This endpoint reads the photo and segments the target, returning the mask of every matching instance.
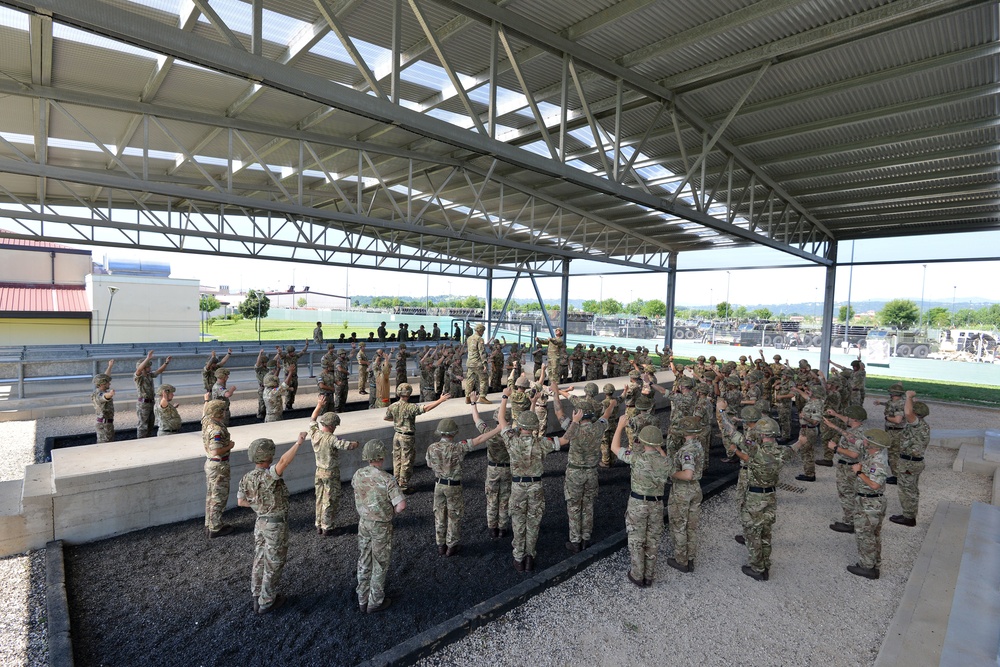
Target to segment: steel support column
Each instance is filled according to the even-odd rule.
[[[564,258],[562,268],[562,275],[560,291],[560,325],[563,330],[565,337],[568,333],[568,298],[570,270],[570,260]]]
[[[485,335],[485,340],[489,341],[492,333],[497,327],[491,323],[493,319],[492,308],[493,280],[493,270],[490,268],[486,268],[486,295],[485,300],[486,302],[484,311],[485,313],[485,323],[486,328]]]
[[[825,375],[829,369],[830,357],[830,349],[832,342],[832,331],[835,289],[836,284],[837,254],[838,246],[837,242],[831,242],[828,256],[833,262],[825,268],[824,302],[822,316],[822,336],[823,340],[820,352],[820,369]]]
[[[671,253],[668,258],[667,288],[665,299],[666,304],[664,344],[663,349],[665,350],[670,347],[673,339],[674,317],[675,304],[677,281],[677,253]]]

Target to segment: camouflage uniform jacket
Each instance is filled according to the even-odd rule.
[[[639,495],[648,496],[663,496],[665,483],[670,479],[670,461],[661,450],[650,452],[626,450],[621,450],[618,455],[619,459],[631,466],[631,491]]]
[[[528,393],[520,389],[515,389],[511,395],[510,401],[512,412],[512,416],[516,418],[520,413],[530,408],[531,401]]]
[[[323,371],[317,380],[317,387],[321,382],[326,388],[319,387],[319,393],[327,397],[329,407],[333,407],[330,401],[335,393],[336,380],[334,375],[328,368]]]
[[[407,361],[411,354],[404,350],[399,350],[397,353],[395,364],[397,371],[400,369],[405,369],[407,365]]]
[[[143,398],[151,400],[154,396],[153,376],[149,373],[142,373],[136,372],[133,377],[137,392],[137,396]]]
[[[546,355],[547,359],[547,363],[550,369],[554,369],[559,367],[561,360],[565,355],[565,343],[563,337],[554,336],[548,339],[541,339],[540,343],[544,345],[547,344]]]
[[[339,450],[348,450],[351,442],[338,438],[333,432],[323,432],[317,422],[311,421],[308,426],[309,435],[315,455],[316,469],[331,470],[339,469]]]
[[[847,429],[847,433],[857,440],[853,442],[845,435],[841,437],[838,446],[841,448],[860,453],[858,457],[850,457],[842,453],[837,452],[841,460],[852,464],[857,462],[863,454],[864,449],[864,445],[862,440],[865,428],[863,424],[856,428]]]
[[[510,456],[511,470],[513,476],[524,477],[541,477],[543,473],[543,465],[544,457],[550,453],[559,450],[560,446],[557,440],[547,437],[537,437],[531,434],[522,435],[517,427],[509,426],[500,434]]]
[[[678,392],[669,394],[669,399],[671,404],[670,417],[670,422],[672,425],[677,423],[681,418],[693,415],[696,406],[697,398],[695,394],[691,393],[685,394]]]
[[[229,388],[223,386],[217,382],[212,388],[211,395],[212,400],[220,400],[225,402],[228,409],[230,403],[230,398],[225,395]]]
[[[800,412],[800,423],[804,426],[814,426],[823,420],[823,402],[816,398],[808,399]]]
[[[349,372],[346,363],[347,362],[339,361],[334,368],[334,385],[339,388],[347,386],[349,382]]]
[[[637,382],[630,381],[623,389],[622,395],[622,399],[626,407],[634,407],[636,399],[641,392],[642,388],[642,384]]]
[[[266,364],[255,364],[254,370],[255,374],[260,389],[264,388],[264,378],[268,373],[268,369]]]
[[[420,376],[420,387],[422,392],[428,390],[432,392],[434,391],[435,381],[435,372],[436,368],[431,360],[429,359],[424,361],[420,362],[419,366]]]
[[[395,505],[402,501],[404,497],[394,477],[383,471],[371,465],[365,465],[355,472],[351,481],[355,496],[355,505],[359,515],[362,520],[381,522],[391,522]]]
[[[510,457],[502,438],[498,434],[487,441],[487,453],[488,461],[495,463],[506,464],[510,464]],[[481,434],[491,430],[484,420],[480,420],[475,424]]]
[[[918,417],[917,422],[909,423],[905,423],[901,445],[901,453],[911,457],[922,458],[929,443],[930,439],[930,431],[929,426],[923,419]]]
[[[860,460],[861,470],[870,480],[878,485],[878,488],[874,489],[860,479],[859,475],[856,480],[856,492],[860,494],[877,494],[884,493],[885,481],[889,473],[889,467],[887,453],[886,449],[880,449],[875,455],[869,455],[866,451],[862,456]]]
[[[896,397],[891,397],[886,403],[884,412],[885,420],[885,430],[902,428],[905,423],[905,415],[903,422],[897,424],[889,421],[892,418],[904,415],[905,403],[904,399]]]
[[[484,367],[487,356],[483,339],[478,333],[475,333],[467,339],[468,354],[467,365],[470,368],[475,368],[480,369]]]
[[[618,400],[615,408],[609,416],[608,423],[606,430],[613,432],[618,419],[620,417],[622,410],[622,402]],[[601,402],[599,410],[602,415],[606,412],[612,400],[617,400],[612,397],[606,397]]]
[[[289,493],[285,482],[277,473],[275,464],[267,468],[256,468],[246,474],[239,483],[238,497],[246,501],[259,517],[287,517],[289,509]]]
[[[572,425],[570,417],[561,421],[561,426],[565,431],[570,440],[567,461],[568,466],[574,466],[580,468],[595,468],[599,463],[601,456],[601,442],[604,434],[608,427],[608,422],[602,418],[590,423],[579,423],[576,428],[571,432]]]
[[[697,439],[689,439],[685,438],[684,444],[677,450],[674,463],[677,471],[691,470],[694,476],[691,481],[698,481],[701,479],[704,467],[704,451]]]
[[[408,434],[413,434],[415,431],[415,421],[416,417],[424,413],[424,409],[418,405],[407,402],[399,401],[388,406],[385,419],[393,421],[395,431],[399,433]]]
[[[470,440],[451,441],[442,439],[429,445],[425,456],[427,465],[434,473],[436,477],[460,482],[462,478],[462,462],[466,454],[474,449]]]
[[[95,389],[92,395],[92,402],[97,417],[106,420],[113,420],[115,411],[114,408],[113,398],[107,400],[105,397],[106,390]]]
[[[627,425],[636,438],[638,434],[646,425],[651,425],[659,427],[659,418],[651,412],[645,412],[637,411],[628,421]]]
[[[177,410],[172,404],[168,403],[166,408],[161,407],[159,399],[154,404],[155,425],[159,427],[162,431],[168,431],[175,432],[180,430],[182,423],[181,418]]]
[[[211,391],[216,379],[214,374],[216,369],[212,368],[210,371],[210,367],[207,364],[202,371],[203,384],[206,392],[210,392]]]
[[[777,486],[779,478],[779,473],[784,461],[792,456],[794,449],[778,446],[774,441],[763,441],[759,443],[750,439],[745,439],[744,450],[750,457],[747,463],[748,486],[769,488]]]
[[[209,417],[205,417],[202,421],[202,427],[203,445],[207,456],[210,458],[216,457],[216,450],[220,449],[228,445],[231,441],[228,428],[219,422]]]
[[[368,366],[369,362],[368,358],[364,349],[359,348],[358,352],[356,356],[356,360],[359,366]]]

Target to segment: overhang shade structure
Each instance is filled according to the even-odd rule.
[[[0,0],[0,216],[16,237],[496,278],[519,274],[564,276],[567,260],[593,260],[629,270],[670,271],[679,252],[762,244],[815,264],[834,266],[838,240],[990,229],[998,227],[998,3],[951,0],[620,0]]]

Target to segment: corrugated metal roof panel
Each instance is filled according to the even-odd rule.
[[[47,312],[89,314],[91,310],[87,298],[86,292],[83,287],[49,286],[23,286],[8,284],[0,284],[0,312],[10,313],[15,312],[25,313],[36,312],[40,313]]]

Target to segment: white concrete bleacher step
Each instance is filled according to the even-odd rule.
[[[915,561],[901,599],[874,664],[878,667],[909,667],[939,665],[963,554],[965,539],[969,524],[970,508],[953,502],[944,501],[939,503],[921,548]]]

